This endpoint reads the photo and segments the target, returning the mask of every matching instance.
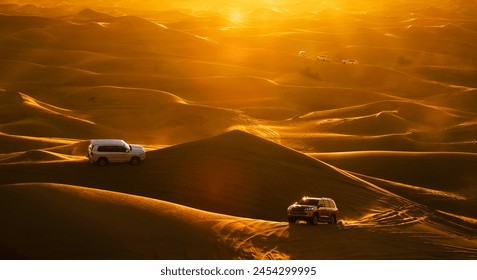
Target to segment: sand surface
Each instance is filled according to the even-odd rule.
[[[259,1],[220,5],[214,1],[144,1],[135,5],[128,1],[80,1],[74,4],[38,0],[0,1],[0,258],[7,259],[477,259],[477,24],[473,12],[477,7],[472,1],[424,0],[382,2],[370,1],[277,1],[271,6]],[[118,138],[147,147],[147,159],[138,166],[112,164],[102,168],[87,162],[85,155],[90,138]],[[332,197],[340,209],[339,225],[320,224],[316,226],[287,224],[286,207],[305,195]],[[331,61],[317,61],[317,55],[328,55]],[[342,64],[343,59],[356,59],[359,64]]]

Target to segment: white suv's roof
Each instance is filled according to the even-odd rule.
[[[308,197],[306,196],[301,199],[318,200],[333,200],[333,199],[325,197]]]
[[[127,144],[126,142],[120,139],[95,139],[90,141],[93,146],[104,145],[119,145],[123,146]]]

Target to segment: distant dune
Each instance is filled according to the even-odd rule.
[[[144,1],[133,6],[130,1],[81,1],[77,3],[54,3],[44,0],[23,0],[16,3],[0,2],[0,258],[8,259],[477,259],[476,171],[477,161],[477,69],[475,4],[471,1],[420,0],[377,3],[373,0],[351,1],[301,1],[301,5],[285,0],[262,6],[260,1],[243,1],[236,7],[220,1]],[[102,168],[88,163],[85,157],[90,138],[118,138],[147,147],[147,159],[138,166],[114,163]],[[286,207],[306,195],[332,197],[339,206],[339,225],[288,225]],[[358,64],[342,63],[354,59]]]

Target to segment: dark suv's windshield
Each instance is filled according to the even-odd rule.
[[[297,202],[297,204],[302,205],[318,206],[318,204],[319,200],[315,199],[301,199],[301,200]]]

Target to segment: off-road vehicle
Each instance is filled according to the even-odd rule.
[[[330,56],[326,55],[318,55],[316,58],[316,60],[321,61],[328,62],[332,61],[331,60]]]
[[[288,220],[291,225],[297,222],[295,221],[301,220],[305,221],[309,224],[317,225],[320,222],[326,222],[330,224],[336,224],[338,219],[338,209],[333,199],[323,197],[319,198],[315,197],[303,197],[300,201],[296,202],[288,207]]]
[[[342,62],[342,64],[358,64],[358,60],[352,59],[343,59]]]
[[[104,166],[111,162],[129,162],[133,165],[137,165],[146,158],[145,150],[142,146],[138,145],[130,145],[123,140],[115,139],[96,139],[91,141],[88,150],[87,156],[90,162],[96,163],[100,166]]]

